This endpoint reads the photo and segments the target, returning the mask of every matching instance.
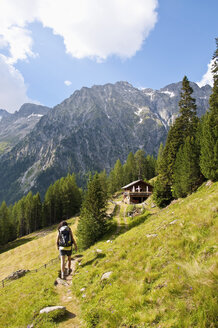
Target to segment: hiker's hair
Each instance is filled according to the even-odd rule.
[[[61,221],[59,225],[58,226],[58,231],[61,227],[65,226],[68,226],[68,223],[65,221]]]

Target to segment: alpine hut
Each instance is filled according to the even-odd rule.
[[[153,189],[153,186],[142,180],[137,180],[133,182],[121,188],[124,190],[123,197],[123,201],[128,204],[134,203],[133,204],[141,203],[147,199],[152,193]]]

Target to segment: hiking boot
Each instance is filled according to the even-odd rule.
[[[67,276],[68,274],[69,276],[72,271],[72,269],[67,269]]]

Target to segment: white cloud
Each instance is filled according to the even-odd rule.
[[[91,57],[100,60],[104,60],[109,56],[114,54],[123,58],[127,58],[133,56],[141,48],[142,44],[157,21],[157,16],[156,9],[158,4],[157,0],[69,0],[1,0],[0,7],[0,32],[3,41],[8,43],[10,51],[11,60],[15,62],[19,59],[24,59],[28,56],[32,56],[32,42],[31,35],[27,28],[29,23],[36,20],[41,22],[43,26],[51,28],[55,34],[62,36],[66,48],[66,52],[77,58]]]
[[[12,65],[7,62],[7,58],[0,54],[0,108],[8,110],[9,112],[13,112],[19,109],[22,104],[26,102],[33,102],[26,96],[27,89],[23,77],[18,70],[15,69]]]
[[[36,56],[33,52],[33,41],[29,24],[35,21],[41,22],[44,27],[52,28],[53,33],[62,37],[67,53],[78,59],[88,57],[98,61],[106,60],[107,56],[116,55],[122,58],[130,58],[140,49],[144,41],[154,27],[157,21],[157,12],[158,0],[54,0],[0,0],[0,49],[7,49],[9,53],[8,57],[1,57],[0,66],[0,70],[4,73],[4,77],[1,75],[0,106],[11,111],[18,108],[22,103],[28,100],[26,87],[22,75],[14,66],[18,60],[25,60],[29,57]]]
[[[71,81],[67,80],[65,82],[64,80],[64,84],[67,86],[69,86],[73,83]]]
[[[201,87],[205,85],[208,84],[212,86],[213,86],[213,80],[212,69],[213,61],[212,59],[208,65],[208,69],[207,71],[203,76],[201,80],[202,81],[196,82],[200,88]]]

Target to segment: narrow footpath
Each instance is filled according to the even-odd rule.
[[[66,280],[62,280],[59,278],[57,279],[58,283],[56,287],[57,292],[60,298],[60,303],[61,305],[66,307],[67,313],[67,314],[64,321],[60,322],[58,327],[63,328],[82,328],[82,325],[79,318],[81,318],[80,313],[80,308],[78,300],[72,292],[72,278],[74,275],[77,267],[77,263],[81,261],[82,260],[82,256],[74,256],[72,259],[71,266],[72,270],[71,274],[66,277]]]

